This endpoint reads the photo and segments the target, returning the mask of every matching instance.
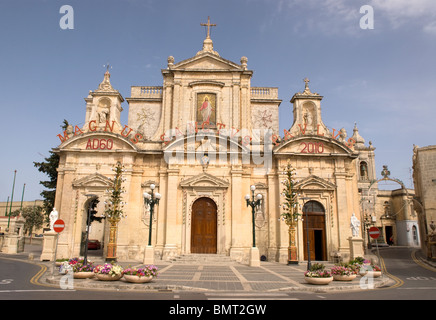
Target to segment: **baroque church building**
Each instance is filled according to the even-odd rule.
[[[312,260],[332,260],[339,256],[346,259],[363,250],[362,225],[354,243],[350,222],[354,212],[361,222],[360,191],[376,179],[373,145],[366,146],[356,127],[351,137],[343,130],[330,129],[323,123],[321,111],[322,96],[310,90],[308,79],[302,84],[303,90],[289,98],[293,108],[293,121],[285,132],[279,132],[279,107],[284,108],[276,87],[251,87],[253,71],[248,68],[246,56],[237,63],[224,59],[213,47],[209,31],[201,49],[191,58],[178,62],[171,56],[162,72],[163,86],[131,86],[131,97],[125,98],[111,85],[109,71],[105,72],[103,82],[86,97],[85,122],[83,126],[71,126],[59,136],[60,144],[55,150],[60,156],[55,206],[66,228],[59,236],[57,254],[61,257],[72,257],[83,254],[88,208],[91,201],[98,199],[97,216],[103,216],[108,195],[107,190],[113,182],[115,163],[122,162],[124,169],[124,216],[117,225],[117,258],[144,260],[150,233],[154,258],[166,260],[184,254],[205,253],[229,256],[236,261],[248,262],[254,240],[260,256],[270,261],[288,262],[289,228],[282,219],[284,169],[289,161],[295,170],[302,214],[296,224],[295,244],[298,261],[306,260],[309,250]],[[110,232],[108,221],[92,222],[89,239],[101,240],[106,251]],[[162,196],[150,220],[150,206],[145,203],[143,194],[150,191],[151,185]],[[252,194],[251,187],[262,200],[254,209],[254,229],[252,210],[244,197]],[[121,123],[120,117],[125,101],[128,105],[128,124]]]

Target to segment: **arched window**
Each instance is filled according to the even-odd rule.
[[[363,180],[368,180],[368,166],[366,162],[365,161],[361,161],[363,162],[360,162],[360,179]]]

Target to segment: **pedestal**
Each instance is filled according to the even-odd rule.
[[[9,234],[11,235],[6,235],[4,241],[5,241],[2,250],[2,252],[8,254],[17,254],[18,252],[18,247],[19,235],[15,234]]]
[[[349,239],[348,237],[350,249],[350,260],[352,260],[356,258],[357,257],[364,257],[364,252],[363,239],[359,237],[350,237]]]
[[[163,250],[163,255],[162,259],[167,261],[174,257],[176,257],[178,253],[177,252],[177,246],[174,244],[166,244]]]
[[[144,251],[144,257],[143,264],[155,265],[154,264],[154,247],[152,246],[146,246],[145,250]]]
[[[57,241],[58,234],[54,232],[47,232],[49,233],[44,233],[43,238],[43,247],[40,259],[42,261],[53,261],[57,258],[55,256]]]
[[[259,267],[260,265],[260,256],[259,249],[256,247],[252,247],[250,250],[249,265],[253,267]]]

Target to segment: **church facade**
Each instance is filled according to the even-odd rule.
[[[89,202],[98,198],[97,216],[103,216],[115,162],[123,163],[125,215],[118,224],[117,245],[117,258],[143,260],[149,237],[150,221],[155,258],[165,260],[182,254],[205,253],[226,255],[237,261],[248,262],[250,249],[253,245],[253,229],[255,233],[255,242],[260,254],[270,261],[286,262],[288,258],[289,229],[282,219],[284,169],[289,162],[296,171],[301,216],[296,225],[297,260],[306,260],[309,250],[312,260],[333,260],[337,255],[347,260],[352,254],[352,230],[349,225],[354,212],[361,221],[360,189],[368,187],[375,178],[374,146],[367,146],[355,127],[351,137],[343,130],[329,129],[322,121],[321,108],[322,96],[311,91],[305,78],[304,90],[293,95],[290,100],[293,107],[293,121],[283,133],[279,129],[279,108],[283,101],[278,98],[278,87],[251,87],[253,71],[248,68],[246,56],[237,63],[224,59],[213,47],[209,32],[201,50],[191,58],[178,62],[171,56],[162,72],[163,86],[132,86],[130,97],[125,99],[111,84],[109,70],[105,74],[102,83],[86,97],[85,122],[83,126],[73,125],[59,135],[60,144],[55,150],[60,156],[55,207],[66,226],[58,241],[58,256],[71,257],[80,255],[83,250]],[[89,238],[100,240],[106,246],[109,236],[108,221],[92,222]],[[145,204],[143,193],[150,192],[152,184],[161,197],[150,220],[150,206]],[[255,208],[253,228],[252,208],[246,205],[245,195],[250,194],[252,185],[262,197],[261,205]],[[120,118],[124,102],[128,103],[128,124],[122,124]]]

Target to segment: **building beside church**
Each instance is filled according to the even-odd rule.
[[[417,209],[420,223],[421,248],[426,256],[431,260],[436,261],[436,226],[435,222],[436,212],[436,146],[433,145],[422,147],[414,146],[413,153],[413,177],[416,194]]]
[[[331,260],[338,256],[347,259],[352,255],[350,244],[352,233],[350,223],[353,213],[361,220],[360,235],[363,229],[362,190],[368,189],[376,179],[374,149],[371,143],[367,146],[355,126],[351,138],[344,129],[330,129],[322,122],[321,105],[323,97],[309,88],[309,81],[305,79],[304,90],[293,95],[290,100],[293,107],[293,122],[289,118],[289,129],[279,133],[279,107],[284,108],[276,87],[251,87],[253,71],[248,68],[248,60],[245,56],[237,63],[224,59],[214,48],[209,31],[202,48],[191,58],[178,62],[170,55],[162,72],[163,86],[132,86],[130,98],[124,98],[111,84],[109,71],[105,72],[103,82],[86,97],[85,122],[83,126],[73,125],[59,135],[60,144],[55,150],[60,156],[55,207],[66,226],[59,238],[57,254],[63,257],[78,256],[83,249],[88,205],[92,199],[98,198],[97,215],[103,215],[115,164],[118,160],[124,165],[125,217],[118,224],[117,259],[143,259],[149,236],[150,208],[145,204],[143,195],[153,184],[162,197],[152,216],[152,242],[156,259],[166,259],[183,254],[206,253],[226,255],[237,261],[248,261],[253,238],[251,207],[246,205],[245,195],[251,193],[250,187],[255,185],[255,194],[262,194],[262,201],[255,211],[255,241],[261,255],[271,261],[287,262],[288,257],[289,235],[287,226],[281,219],[283,198],[281,181],[286,178],[283,170],[289,161],[295,169],[304,217],[297,222],[296,240],[298,260],[307,260],[306,235],[309,235],[311,260]],[[108,223],[92,222],[90,237],[107,244],[109,233]],[[128,124],[122,124],[120,118],[124,101],[129,104]]]

